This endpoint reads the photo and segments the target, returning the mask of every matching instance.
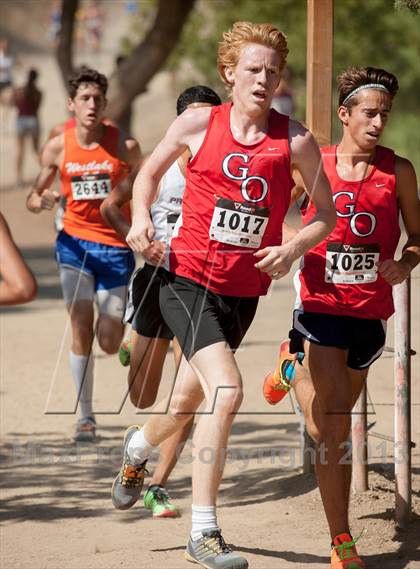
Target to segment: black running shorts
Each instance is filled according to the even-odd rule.
[[[347,366],[353,369],[360,370],[368,368],[382,353],[385,342],[386,332],[386,322],[379,319],[368,319],[319,313],[312,313],[295,310],[293,317],[293,329],[289,332],[291,353],[303,352],[303,340],[325,346],[348,350]]]
[[[140,335],[150,338],[159,338],[171,340],[174,335],[166,324],[162,316],[159,305],[159,294],[161,282],[161,270],[147,263],[135,272],[130,282],[128,295],[127,306],[124,321],[126,323],[131,323],[133,329]]]
[[[190,280],[162,270],[162,281],[160,293],[160,306],[162,314],[167,324],[176,336],[185,356],[188,360],[198,351],[210,345],[220,342],[226,342],[234,352],[237,349],[251,324],[255,315],[259,297],[236,297],[219,295]]]

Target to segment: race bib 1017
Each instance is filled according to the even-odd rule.
[[[210,238],[219,242],[242,247],[259,248],[267,226],[269,218],[269,212],[268,208],[260,207],[230,200],[225,198],[218,198],[216,204],[213,215],[209,232]]]

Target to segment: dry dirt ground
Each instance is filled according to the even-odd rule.
[[[126,373],[114,357],[105,356],[97,350],[94,400],[99,426],[98,444],[78,447],[69,441],[74,418],[75,397],[67,361],[69,331],[53,255],[54,231],[50,214],[33,215],[24,210],[25,191],[14,186],[12,118],[7,115],[1,138],[1,210],[6,214],[16,238],[39,281],[39,298],[28,306],[4,309],[1,314],[1,510],[1,567],[44,569],[106,569],[140,567],[144,569],[181,569],[188,566],[182,556],[189,530],[191,447],[187,445],[168,487],[183,516],[176,520],[153,521],[140,504],[124,514],[112,509],[110,498],[110,486],[120,463],[122,434],[127,425],[143,420],[128,402],[124,404]],[[237,357],[245,382],[245,401],[231,431],[230,452],[220,492],[219,519],[227,540],[248,558],[251,568],[298,569],[320,569],[329,566],[329,539],[320,499],[312,477],[301,473],[299,420],[289,399],[276,409],[267,408],[261,396],[261,379],[274,363],[278,345],[289,329],[293,293],[290,277],[275,284],[269,296],[262,300],[255,320]],[[355,535],[366,529],[359,548],[370,569],[420,568],[420,495],[419,354],[412,358],[413,383],[412,436],[417,448],[413,449],[413,521],[406,530],[396,533],[394,525],[394,471],[392,442],[376,436],[369,436],[369,492],[351,496],[351,524]],[[373,366],[369,380],[369,422],[376,422],[373,432],[386,437],[393,437],[393,354],[389,351]],[[62,119],[61,92],[54,82],[44,110],[44,129]],[[413,294],[413,349],[420,351],[420,300]],[[172,357],[168,357],[160,393],[169,390],[173,375]],[[36,61],[52,81],[56,73],[49,59]],[[387,346],[393,347],[393,324],[390,320]],[[28,163],[27,177],[33,176],[36,166],[33,160]],[[416,270],[412,290],[418,290],[419,274]]]

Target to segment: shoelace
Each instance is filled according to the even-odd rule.
[[[294,363],[290,360],[284,360],[281,365],[281,367],[277,367],[274,372],[274,377],[275,381],[273,383],[273,388],[276,390],[284,390],[288,392],[291,388],[289,381],[284,379],[283,376],[284,374],[287,378],[286,371],[287,367],[290,366],[294,367]]]
[[[333,545],[333,547],[337,552],[339,556],[340,560],[344,560],[349,559],[355,555],[356,555],[356,551],[353,549],[362,536],[366,532],[363,530],[358,537],[354,538],[349,542],[345,542],[339,545]]]
[[[138,486],[145,476],[149,474],[149,473],[145,467],[145,463],[137,466],[133,465],[125,465],[123,473],[122,478],[121,484],[126,487],[134,487]]]
[[[229,553],[233,550],[227,545],[219,531],[217,531],[206,537],[204,543],[206,547],[216,554]]]
[[[157,487],[152,489],[151,491],[154,499],[158,502],[165,504],[169,501],[169,495],[166,490],[160,487]]]

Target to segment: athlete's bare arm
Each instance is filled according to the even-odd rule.
[[[122,141],[121,146],[121,154],[120,158],[130,166],[130,172],[120,183],[117,187],[115,187],[103,202],[100,207],[100,212],[106,223],[112,227],[115,231],[125,239],[129,231],[130,226],[125,217],[121,212],[121,208],[132,199],[132,187],[140,167],[142,157],[139,143],[134,139],[130,137]]]
[[[207,108],[188,109],[178,117],[169,128],[164,138],[157,146],[136,178],[133,189],[133,223],[127,238],[127,242],[134,251],[142,253],[149,247],[154,235],[154,230],[149,211],[152,203],[156,195],[160,179],[174,161],[185,151],[189,149],[193,157],[200,147],[204,138],[210,115],[211,109]]]
[[[298,169],[294,168],[292,172],[292,177],[296,185],[293,187],[291,192],[290,207],[298,201],[306,192],[305,186],[302,177]]]
[[[378,269],[382,277],[391,285],[399,284],[405,280],[420,261],[420,202],[417,187],[417,181],[415,171],[410,161],[396,155],[395,169],[396,177],[396,191],[404,223],[408,238],[406,243],[403,248],[402,257],[398,260],[389,259],[384,261],[379,265]]]
[[[292,188],[290,202],[289,207],[289,211],[298,201],[302,195],[306,193],[302,178],[299,172],[295,168],[292,173],[292,177],[296,185]],[[282,233],[282,244],[288,243],[297,234],[300,229],[292,226],[288,222],[283,222]]]
[[[27,265],[14,241],[7,223],[3,215],[0,212],[0,246],[2,254],[0,256],[0,274],[1,278],[0,287],[0,305],[13,305],[28,302],[34,299],[36,295],[37,289],[35,278]]]
[[[59,193],[50,189],[63,156],[64,146],[64,136],[60,135],[48,141],[43,150],[41,157],[41,170],[30,193],[27,198],[26,205],[29,210],[34,213],[39,213],[43,210],[51,210],[60,197]]]
[[[317,144],[311,133],[296,121],[289,121],[289,141],[291,152],[292,166],[299,170],[306,190],[317,211],[313,219],[288,242],[280,246],[268,247],[255,253],[256,257],[262,259],[255,266],[275,279],[279,279],[288,273],[293,262],[318,243],[328,235],[334,227],[336,222],[336,215],[330,185],[323,169],[321,155]]]

